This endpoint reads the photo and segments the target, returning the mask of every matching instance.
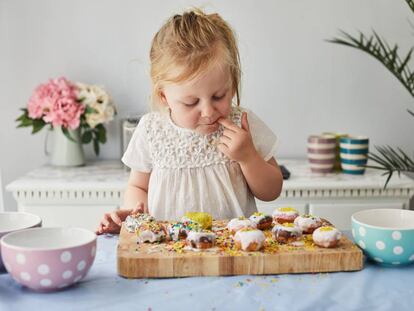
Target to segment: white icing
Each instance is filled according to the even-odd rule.
[[[135,215],[129,215],[125,220],[125,226],[128,232],[134,233],[138,227],[139,226],[143,223],[146,222],[150,222],[155,221],[155,218],[148,214],[139,214]]]
[[[261,249],[265,240],[265,236],[261,230],[252,230],[246,231],[240,230],[236,233],[235,237],[235,241],[240,242],[242,250],[246,250],[252,242],[253,243],[257,243],[257,245],[256,249],[253,249],[256,251]]]
[[[264,214],[258,214],[256,215],[254,214],[250,216],[249,219],[251,221],[257,225],[258,224],[262,221],[268,216]]]
[[[245,219],[233,218],[235,219],[231,219],[227,225],[228,230],[231,231],[235,231],[235,232],[243,228],[252,227],[252,228],[256,228],[256,224],[249,219]]]
[[[328,247],[331,242],[340,240],[342,236],[341,232],[338,229],[334,228],[333,229],[328,231],[323,230],[321,229],[325,227],[320,227],[313,232],[312,237],[315,243],[321,245],[325,247]]]
[[[301,230],[306,231],[310,228],[313,228],[321,225],[322,222],[320,218],[315,216],[306,217],[302,216],[298,216],[294,221],[294,224],[298,226]]]
[[[160,241],[160,240],[165,236],[164,231],[156,232],[154,232],[150,230],[140,230],[137,232],[138,238],[138,243],[143,243],[148,242],[152,243]]]
[[[299,215],[297,211],[296,210],[288,211],[283,211],[279,209],[281,208],[278,208],[274,210],[272,216],[275,217],[283,216],[290,217],[297,216]]]
[[[273,227],[272,232],[275,233],[282,230],[285,231],[289,232],[298,237],[300,237],[302,234],[302,232],[301,228],[296,225],[290,226],[285,226],[281,224],[277,224],[277,225]]]
[[[212,242],[214,246],[215,240],[215,234],[212,232],[208,232],[198,231],[200,232],[195,231],[191,231],[188,233],[187,240],[189,241],[193,241],[197,244],[198,242],[199,244],[200,238],[205,237],[209,238]]]

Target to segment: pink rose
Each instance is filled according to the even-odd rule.
[[[75,129],[79,127],[81,114],[84,114],[85,106],[77,101],[77,87],[69,81],[63,77],[60,78],[49,80],[46,84],[42,84],[37,87],[28,102],[28,113],[30,118],[35,119],[42,118],[45,122],[50,123],[54,126],[61,126],[66,128]]]

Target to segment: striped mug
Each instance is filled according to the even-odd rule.
[[[311,171],[317,173],[329,173],[333,171],[335,160],[336,150],[336,137],[333,135],[321,134],[323,135],[312,135],[308,137],[307,149],[308,157],[309,162]]]
[[[364,174],[365,170],[365,166],[367,163],[367,159],[369,148],[369,139],[364,136],[351,136],[347,137],[340,137],[340,150],[341,166],[344,173],[349,174],[359,175]]]

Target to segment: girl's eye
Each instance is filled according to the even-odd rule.
[[[199,101],[199,99],[197,99],[197,100],[191,103],[183,103],[187,106],[192,106],[196,105]]]
[[[220,100],[224,98],[226,94],[224,94],[220,96],[213,96],[213,100],[219,101]]]

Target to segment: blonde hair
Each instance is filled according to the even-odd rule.
[[[199,9],[194,9],[179,15],[175,15],[168,20],[155,35],[153,39],[150,54],[152,89],[152,98],[151,102],[153,108],[158,108],[161,101],[161,93],[164,85],[168,83],[177,83],[192,79],[196,77],[213,65],[221,62],[229,67],[232,85],[232,90],[236,96],[238,106],[240,103],[240,86],[241,74],[240,59],[236,39],[233,31],[226,21],[221,18],[219,14],[206,14]]]

